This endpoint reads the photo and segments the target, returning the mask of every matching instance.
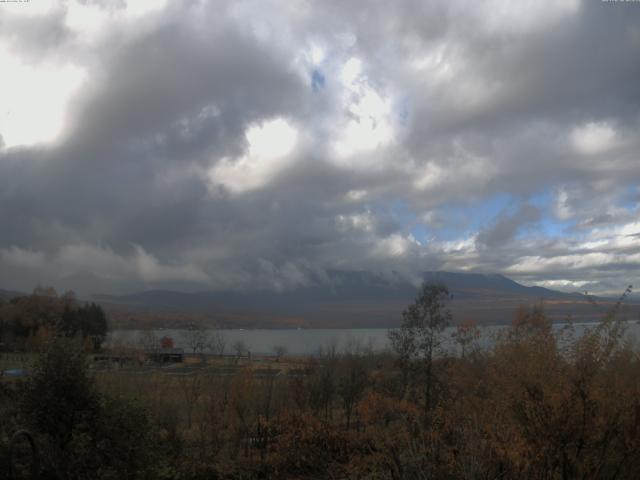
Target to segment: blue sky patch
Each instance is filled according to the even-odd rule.
[[[311,85],[314,92],[316,92],[324,88],[325,84],[325,77],[322,72],[317,69],[313,69],[311,76]]]

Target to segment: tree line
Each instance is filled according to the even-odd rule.
[[[106,337],[108,329],[107,317],[102,307],[94,303],[79,302],[72,290],[60,295],[52,288],[37,287],[30,295],[18,296],[6,301],[0,299],[0,349],[12,351],[34,351],[41,347],[50,336],[60,334],[67,337],[80,337],[86,344],[87,348],[95,351],[100,348]]]

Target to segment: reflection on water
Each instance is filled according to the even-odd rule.
[[[241,340],[252,354],[274,354],[277,348],[283,347],[288,354],[301,355],[315,354],[322,350],[334,348],[339,352],[357,349],[370,349],[380,351],[390,347],[387,335],[388,329],[372,328],[368,329],[235,329],[218,330],[223,334],[226,346],[225,353],[233,353],[233,344]],[[109,335],[106,346],[139,346],[141,337],[149,335],[150,331],[128,330],[114,330]],[[159,339],[165,336],[171,337],[174,341],[174,347],[188,349],[186,330],[163,329],[151,332]],[[496,336],[505,326],[487,326],[480,328],[481,335],[478,344],[483,348],[491,347]],[[627,334],[635,338],[640,338],[640,325],[636,322],[628,322],[627,327]],[[597,324],[577,323],[575,327],[575,334],[579,336],[587,329],[592,328]],[[448,328],[443,334],[447,346],[452,347],[451,335],[456,328]],[[554,329],[559,332],[567,324],[555,324]],[[212,351],[205,349],[205,353]]]

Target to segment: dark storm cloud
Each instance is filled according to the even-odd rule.
[[[73,4],[37,15],[17,17],[0,12],[1,35],[13,54],[31,63],[77,62],[87,74],[84,84],[67,106],[65,128],[53,143],[0,148],[0,223],[8,227],[0,233],[0,282],[8,287],[45,282],[85,289],[134,289],[155,286],[203,288],[289,287],[321,279],[327,269],[394,271],[413,278],[421,269],[442,268],[505,272],[527,281],[578,282],[597,274],[604,289],[612,286],[617,275],[637,275],[640,251],[635,233],[640,228],[633,188],[640,180],[637,132],[640,126],[640,6],[594,2],[524,2],[516,7],[496,2],[240,2],[172,3],[136,21],[124,16],[126,3],[81,2],[109,19],[101,34],[77,30],[68,20]],[[246,131],[277,118],[283,118],[297,131],[297,143],[281,162],[252,153]],[[510,195],[516,207],[473,231],[447,217],[447,207],[467,208],[466,219],[480,213],[482,202],[498,194]],[[357,146],[355,153],[340,154],[339,143]],[[546,197],[548,205],[528,203],[535,195]],[[568,224],[552,231],[544,230],[552,222]],[[424,228],[424,237],[416,238],[416,227]]]
[[[289,72],[284,60],[230,26],[219,25],[210,32],[192,33],[186,25],[167,21],[149,34],[120,45],[120,50],[108,54],[109,61],[99,67],[75,111],[64,142],[55,148],[43,152],[17,151],[6,154],[2,167],[8,172],[3,177],[8,185],[2,190],[10,195],[3,204],[5,211],[32,207],[28,216],[43,221],[60,220],[64,224],[83,230],[96,220],[109,221],[110,243],[125,235],[132,235],[127,241],[149,242],[166,241],[179,232],[187,236],[199,209],[207,207],[207,187],[199,176],[187,173],[192,164],[210,164],[222,156],[236,154],[245,148],[244,129],[249,122],[276,114],[288,114],[301,103],[300,81]]]

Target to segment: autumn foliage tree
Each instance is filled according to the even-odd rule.
[[[160,339],[160,347],[163,349],[170,349],[174,348],[174,342],[173,338],[168,336],[165,336]]]
[[[107,317],[102,307],[94,303],[83,303],[77,300],[75,294],[71,291],[59,296],[54,289],[37,287],[31,295],[18,296],[0,306],[0,336],[2,342],[15,349],[36,349],[42,347],[48,338],[54,335],[63,335],[70,338],[78,336],[87,341],[89,347],[94,350],[98,350],[106,338],[108,327]]]
[[[20,402],[20,411],[22,420],[36,436],[42,458],[43,478],[68,480],[75,479],[151,478],[162,447],[156,440],[151,420],[146,411],[133,403],[102,394],[88,370],[84,352],[78,341],[55,336],[40,353],[31,375],[22,387]]]

